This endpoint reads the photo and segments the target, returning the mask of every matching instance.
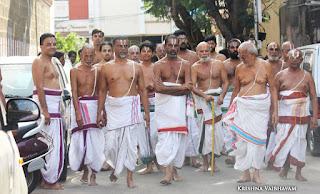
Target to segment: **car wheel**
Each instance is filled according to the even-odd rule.
[[[40,178],[40,170],[35,171],[31,172],[28,172],[27,168],[24,168],[24,172],[27,184],[28,189],[28,193],[31,193],[37,186],[39,182]]]
[[[307,139],[309,147],[310,152],[312,156],[320,156],[320,138],[318,134],[314,131],[313,131],[309,128],[308,127],[307,138]]]

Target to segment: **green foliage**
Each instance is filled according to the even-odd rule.
[[[172,19],[171,10],[172,2],[174,1],[176,5],[176,11],[180,20],[180,25],[183,24],[186,29],[191,27],[191,31],[195,32],[200,30],[203,35],[211,34],[211,28],[212,24],[209,15],[215,19],[216,26],[218,26],[221,33],[226,39],[230,39],[236,37],[242,40],[247,39],[253,32],[254,25],[253,6],[253,0],[209,0],[211,1],[205,0],[144,0],[144,7],[145,11],[161,20],[168,19]],[[269,19],[265,12],[269,9],[272,9],[273,6],[278,0],[262,0],[263,7],[265,7],[263,11],[263,22],[268,22]],[[189,21],[190,17],[192,18],[192,22]],[[190,43],[193,40],[189,40]],[[198,39],[193,41],[199,41]]]
[[[199,28],[200,30],[205,32],[206,34],[210,34],[211,32],[211,23],[209,15],[205,5],[201,0],[176,0],[181,6],[185,7],[189,14],[193,19],[195,22],[193,29]],[[143,7],[146,11],[146,13],[153,15],[161,20],[167,20],[172,19],[170,10],[171,6],[171,0],[144,0],[144,7]]]
[[[80,36],[76,33],[69,33],[66,38],[61,37],[61,36],[60,32],[57,32],[55,36],[56,36],[57,45],[57,49],[61,50],[67,54],[70,51],[74,51],[77,53],[86,43],[84,38]],[[79,56],[77,56],[77,61],[76,59],[75,65],[79,60]]]

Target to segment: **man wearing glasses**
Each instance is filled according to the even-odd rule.
[[[227,113],[223,121],[232,128],[230,128],[234,136],[233,147],[235,151],[236,160],[234,168],[241,171],[245,171],[243,177],[236,182],[241,183],[252,181],[260,184],[264,182],[260,179],[259,173],[265,155],[268,123],[270,114],[270,107],[272,102],[273,110],[271,119],[274,126],[276,126],[278,122],[278,112],[277,95],[274,83],[274,78],[271,65],[265,61],[257,57],[257,49],[252,43],[247,42],[240,44],[239,51],[239,57],[243,63],[237,66],[235,74],[235,87],[231,99],[231,104]],[[252,166],[254,169],[254,173],[252,179],[249,170]],[[267,92],[266,85],[269,84],[270,89],[270,93]],[[270,102],[270,95],[271,94],[271,103]]]
[[[311,74],[300,68],[300,65],[303,60],[303,54],[299,49],[295,49],[288,52],[288,61],[289,67],[286,69],[278,73],[275,78],[275,87],[277,92],[279,92],[279,123],[277,127],[276,145],[269,160],[273,163],[273,168],[278,171],[282,168],[279,176],[285,179],[291,164],[297,166],[295,179],[299,181],[306,181],[307,179],[301,175],[301,170],[305,165],[305,160],[307,144],[306,135],[309,122],[312,130],[317,130],[318,126],[317,116],[318,108],[318,103],[314,80]],[[309,95],[312,103],[313,115],[311,118],[309,109]]]

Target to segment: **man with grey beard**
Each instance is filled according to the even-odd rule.
[[[279,44],[275,42],[272,42],[268,44],[267,49],[267,54],[268,58],[267,63],[268,61],[271,65],[274,77],[278,72],[279,72],[284,69],[288,67],[288,66],[284,61],[280,60],[281,55],[280,52],[280,46]],[[271,122],[269,122],[269,123],[267,134],[268,139],[267,140],[267,146],[265,158],[264,160],[267,165],[269,165],[264,169],[268,171],[273,169],[272,166],[272,165],[269,161],[269,159],[273,150],[275,146],[275,137],[276,133],[274,130],[272,125],[270,125]],[[267,88],[269,92],[269,85],[267,85]]]
[[[267,61],[271,64],[274,76],[280,71],[288,67],[289,66],[285,64],[283,60],[280,60],[281,55],[280,54],[280,46],[279,44],[275,42],[272,42],[268,44],[267,49],[267,53],[268,59]]]
[[[208,156],[212,151],[212,143],[213,141],[212,136],[213,132],[212,119],[212,103],[214,103],[214,116],[215,114],[214,123],[215,121],[214,130],[214,155],[221,155],[222,148],[224,143],[224,138],[222,124],[222,113],[220,105],[221,105],[228,89],[229,84],[227,74],[224,67],[223,63],[219,60],[210,58],[210,48],[209,44],[205,42],[200,42],[197,47],[197,53],[200,60],[193,65],[191,69],[191,77],[193,84],[193,91],[196,95],[196,106],[198,114],[197,122],[200,130],[200,142],[199,151],[203,157],[203,166],[200,171],[204,172],[208,171],[209,164],[208,161]],[[217,172],[220,169],[214,164],[213,171]]]
[[[128,52],[128,59],[132,60],[138,63],[140,63],[140,48],[136,45],[131,45],[133,46],[129,47]]]
[[[260,178],[259,171],[262,165],[265,154],[265,149],[267,136],[268,120],[271,115],[272,123],[275,127],[278,122],[278,106],[277,93],[274,84],[274,78],[271,65],[267,62],[257,57],[257,48],[252,44],[248,42],[243,42],[239,48],[239,57],[242,62],[236,67],[235,78],[235,87],[231,99],[230,107],[226,115],[223,120],[226,124],[231,126],[231,130],[234,134],[235,139],[234,140],[233,145],[235,149],[236,162],[234,168],[241,171],[244,171],[244,176],[236,182],[241,183],[252,181],[259,184],[264,183]],[[252,166],[255,170],[252,179],[249,170]],[[267,91],[266,86],[268,83],[270,87],[270,95]],[[270,107],[271,103],[273,107],[273,111],[270,115]]]

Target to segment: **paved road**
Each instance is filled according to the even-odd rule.
[[[115,193],[120,194],[118,193],[160,194],[183,193],[181,194],[220,193],[226,194],[231,193],[281,193],[279,192],[270,192],[266,191],[264,186],[296,186],[296,192],[280,192],[283,193],[302,193],[306,194],[319,193],[320,189],[320,157],[313,157],[307,152],[307,161],[306,166],[301,173],[309,180],[305,182],[299,182],[294,179],[295,173],[295,167],[289,171],[287,180],[281,180],[276,171],[262,171],[260,175],[262,179],[266,181],[266,185],[260,185],[253,183],[237,184],[236,180],[241,177],[242,173],[233,169],[233,167],[224,165],[224,160],[226,157],[223,156],[217,159],[217,163],[221,170],[220,172],[216,173],[212,176],[208,173],[199,172],[199,170],[191,167],[184,167],[179,172],[184,181],[178,183],[174,181],[172,185],[163,186],[158,182],[164,177],[164,172],[155,171],[155,173],[146,175],[140,175],[136,172],[143,169],[144,165],[139,165],[136,169],[134,175],[135,182],[140,187],[136,189],[130,189],[126,187],[126,171],[123,172],[117,183],[110,183],[108,177],[110,171],[98,173],[97,178],[98,186],[91,187],[80,183],[80,180],[82,173],[78,172],[74,172],[69,169],[67,180],[64,184],[64,191],[47,191],[38,186],[33,193],[36,194],[52,193],[71,194]],[[237,190],[239,186],[255,186],[255,189],[263,189],[263,191],[246,191],[239,191]],[[241,189],[246,189],[245,187]]]

